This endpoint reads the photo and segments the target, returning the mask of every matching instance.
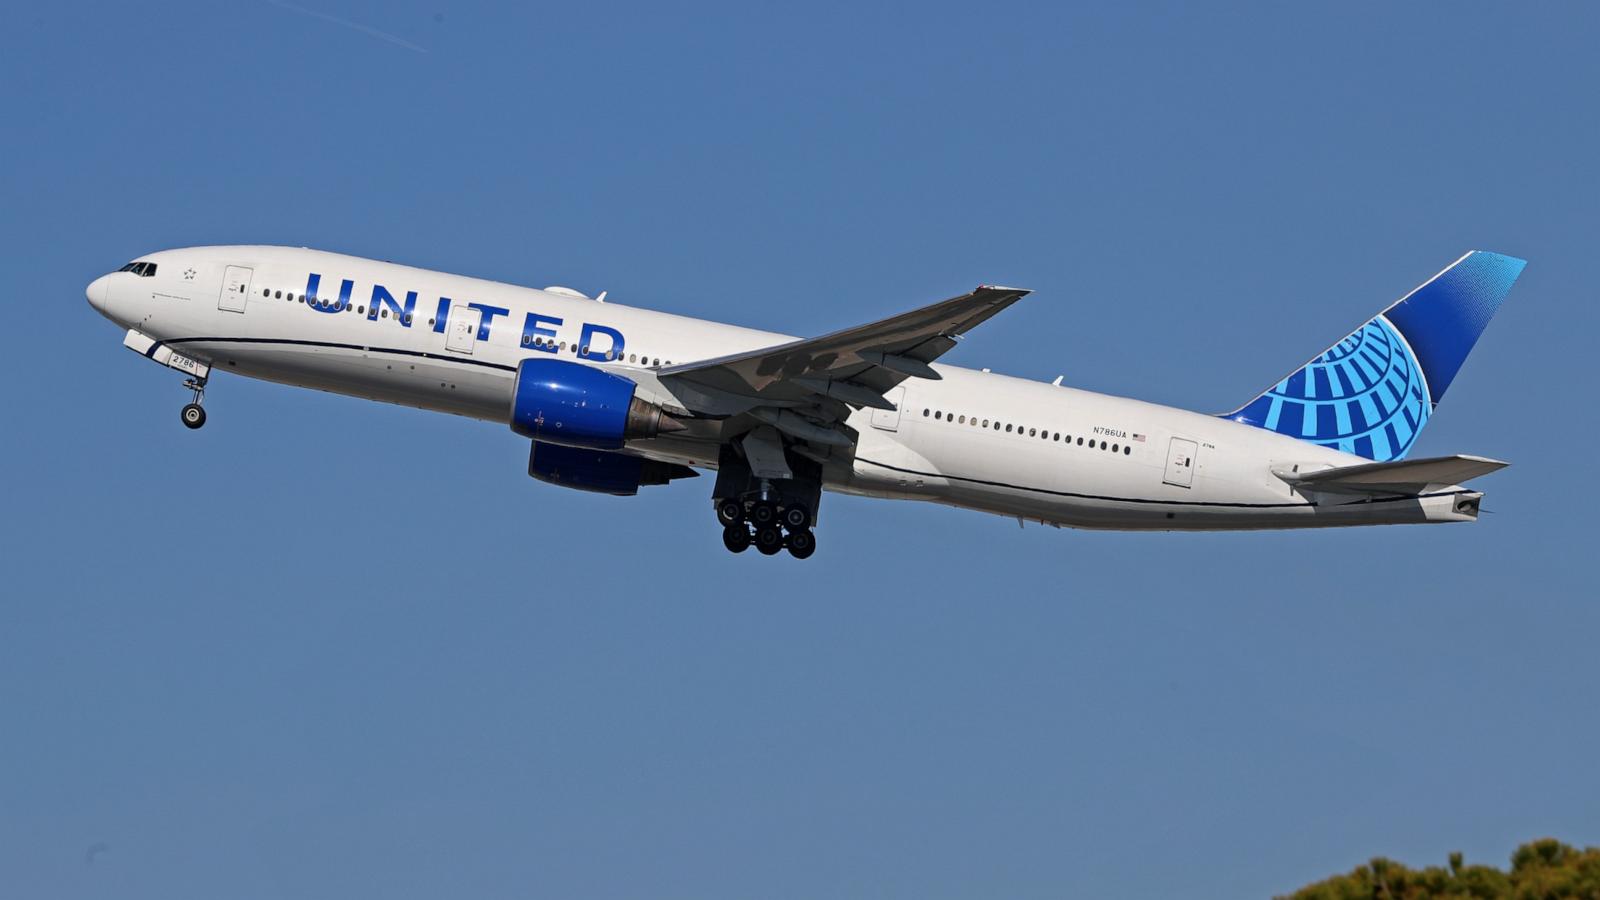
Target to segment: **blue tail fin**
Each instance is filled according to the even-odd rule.
[[[1404,458],[1467,356],[1525,266],[1525,260],[1490,252],[1472,251],[1258,397],[1225,417],[1382,462]]]

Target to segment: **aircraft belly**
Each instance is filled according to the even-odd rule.
[[[473,367],[441,361],[376,352],[310,346],[218,344],[198,347],[215,360],[214,368],[286,384],[497,422],[508,421],[512,387],[512,374],[487,367]]]

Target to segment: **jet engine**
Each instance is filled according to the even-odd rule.
[[[618,453],[558,445],[535,441],[530,450],[529,475],[537,480],[579,490],[622,496],[634,496],[640,486],[667,484],[672,479],[699,475],[692,468]]]
[[[683,426],[664,412],[659,405],[636,397],[636,382],[591,366],[554,359],[525,359],[518,365],[510,422],[510,429],[537,442],[597,450],[620,450],[627,441],[652,438],[661,433],[682,430]]]

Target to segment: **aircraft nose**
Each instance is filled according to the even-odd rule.
[[[109,275],[102,275],[91,282],[86,289],[86,296],[90,305],[99,312],[104,313],[108,291]]]

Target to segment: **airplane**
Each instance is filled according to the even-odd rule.
[[[812,556],[821,491],[943,504],[1059,527],[1128,530],[1235,530],[1475,521],[1483,494],[1461,484],[1508,464],[1476,455],[1406,458],[1472,347],[1524,268],[1524,259],[1472,250],[1232,413],[1206,414],[937,362],[971,331],[1030,292],[990,285],[875,322],[805,339],[616,304],[559,285],[538,290],[317,250],[271,246],[215,246],[165,250],[140,257],[86,287],[90,306],[126,331],[124,346],[184,375],[193,399],[180,412],[189,429],[205,424],[204,389],[217,371],[502,423],[530,443],[528,475],[561,487],[620,496],[714,470],[711,501],[728,551]]]

